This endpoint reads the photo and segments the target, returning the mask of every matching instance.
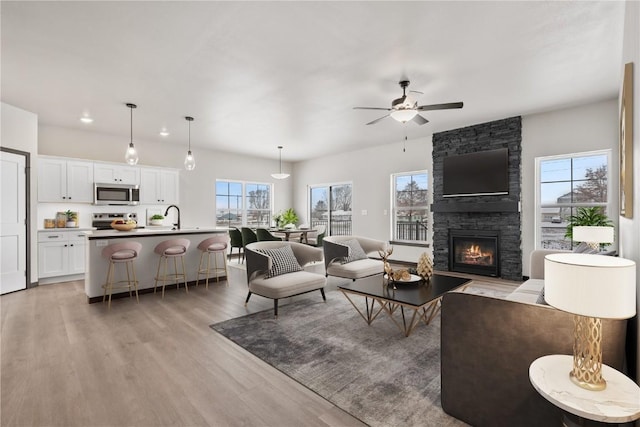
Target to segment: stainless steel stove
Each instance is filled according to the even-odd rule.
[[[99,230],[111,229],[111,222],[115,220],[121,219],[126,221],[129,220],[133,220],[137,221],[137,213],[94,213],[92,216],[92,226]],[[145,228],[140,226],[135,227],[138,228]]]

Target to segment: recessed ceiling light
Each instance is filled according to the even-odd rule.
[[[164,137],[169,136],[170,134],[167,130],[166,128],[162,128],[159,134]]]
[[[93,119],[91,117],[87,116],[84,116],[80,118],[80,121],[84,123],[88,124],[93,122]]]

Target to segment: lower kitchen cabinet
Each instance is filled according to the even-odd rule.
[[[85,234],[79,231],[42,231],[38,233],[38,270],[39,278],[49,278],[84,274],[85,270],[85,260],[86,238]]]

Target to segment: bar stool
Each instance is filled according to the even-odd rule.
[[[138,283],[133,262],[137,259],[138,255],[141,251],[142,245],[137,242],[130,241],[128,242],[114,243],[104,248],[101,253],[103,257],[109,259],[109,264],[106,283],[102,285],[104,290],[103,297],[103,304],[108,291],[109,296],[108,309],[110,309],[113,289],[123,289],[127,288],[129,291],[129,296],[132,297],[131,289],[134,288],[137,302],[139,305],[139,300],[137,284]],[[115,264],[124,264],[127,275],[127,280],[114,281],[115,269]]]
[[[162,298],[164,298],[165,287],[167,282],[171,282],[175,281],[177,289],[179,289],[179,280],[183,280],[185,285],[186,292],[188,293],[188,289],[186,272],[184,260],[184,257],[191,242],[187,239],[172,239],[161,242],[154,248],[154,252],[160,255],[157,271],[155,279],[154,292],[155,294],[159,281],[162,282]],[[174,269],[173,273],[167,273],[167,266],[169,257],[173,259]],[[181,258],[182,272],[178,272],[178,258]],[[160,270],[163,265],[163,273],[161,277]]]
[[[219,274],[223,271],[228,280],[226,257],[227,248],[229,245],[230,239],[227,234],[219,234],[204,240],[198,245],[198,249],[202,251],[196,279],[196,284],[198,286],[200,275],[204,274],[206,278],[206,289],[208,289],[209,277],[212,272],[216,274],[216,282],[219,282]],[[222,257],[222,266],[218,267],[218,258],[220,254]],[[213,255],[214,265],[213,271],[210,267],[212,254]],[[205,255],[207,256],[206,264],[206,268],[203,268],[203,263]]]

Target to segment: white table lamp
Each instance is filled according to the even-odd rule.
[[[601,255],[572,253],[546,255],[545,260],[545,300],[553,307],[574,314],[574,327],[573,368],[570,374],[572,381],[581,387],[591,390],[602,390],[606,388],[606,383],[602,376],[602,326],[601,319],[625,319],[633,317],[636,312],[636,270],[634,261],[621,258]]]
[[[587,243],[591,247],[596,250],[598,250],[601,243],[605,243],[610,244],[614,242],[614,228],[609,226],[574,226],[572,229],[572,237],[574,241],[583,242]]]

